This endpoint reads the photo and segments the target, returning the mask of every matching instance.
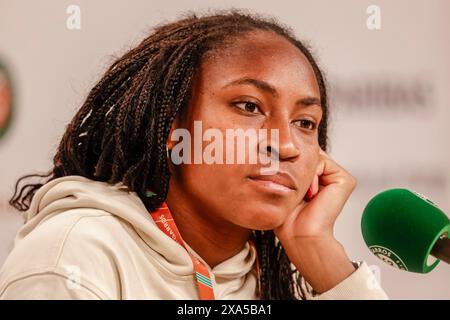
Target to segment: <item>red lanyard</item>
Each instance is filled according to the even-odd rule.
[[[215,300],[212,282],[207,266],[201,261],[196,257],[192,255],[186,247],[182,238],[176,226],[170,211],[165,202],[163,204],[155,211],[151,212],[151,216],[156,223],[160,230],[161,230],[174,240],[184,247],[190,256],[194,267],[200,299],[203,300]]]
[[[193,263],[200,300],[213,300],[215,299],[211,277],[207,266],[196,257],[189,252],[177,228],[170,211],[165,202],[163,202],[161,206],[154,211],[150,213],[153,219],[160,230],[184,247],[190,256]],[[256,269],[258,280],[258,294],[259,292],[259,266],[257,256],[256,259]],[[255,247],[251,240],[250,244],[256,252]]]

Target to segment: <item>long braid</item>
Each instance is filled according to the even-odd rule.
[[[28,210],[35,192],[46,183],[56,178],[69,175],[80,175],[95,180],[111,183],[122,182],[138,194],[149,211],[155,210],[167,198],[170,176],[166,153],[166,143],[171,125],[176,118],[181,116],[189,103],[192,80],[202,61],[206,56],[227,47],[231,40],[253,30],[265,30],[273,32],[287,39],[305,55],[312,66],[319,85],[323,115],[319,130],[319,146],[326,151],[327,143],[328,107],[325,80],[308,48],[295,38],[291,30],[272,19],[267,19],[235,10],[230,10],[207,16],[199,17],[193,13],[177,21],[156,26],[152,34],[113,63],[102,78],[92,89],[80,109],[66,128],[53,160],[54,167],[47,173],[22,176],[17,182],[10,204],[20,211]],[[257,248],[260,271],[261,299],[292,299],[305,298],[299,284],[301,276],[289,260],[281,244],[272,231],[254,230],[251,236]],[[19,189],[20,182],[34,177],[47,179],[38,183],[29,183]],[[145,191],[149,188],[156,193],[156,197],[145,197]]]

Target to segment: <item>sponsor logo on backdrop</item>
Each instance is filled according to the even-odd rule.
[[[345,110],[346,114],[363,114],[365,118],[369,114],[378,115],[381,117],[394,113],[400,113],[407,116],[415,116],[419,113],[434,111],[432,110],[435,105],[433,102],[435,93],[434,82],[430,76],[418,74],[408,75],[394,75],[387,74],[383,75],[368,75],[356,77],[335,77],[330,80],[330,96],[334,105],[341,109]]]
[[[13,101],[12,86],[11,79],[7,70],[5,66],[0,62],[0,138],[1,140],[7,130],[11,120],[13,108]]]

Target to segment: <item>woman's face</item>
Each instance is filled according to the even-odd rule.
[[[219,52],[205,58],[194,80],[189,108],[183,116],[171,129],[186,128],[191,135],[192,164],[170,165],[172,174],[168,193],[181,190],[184,199],[188,199],[198,212],[218,221],[225,221],[248,229],[269,230],[280,225],[302,200],[312,181],[319,160],[318,127],[322,116],[319,87],[312,68],[306,57],[293,45],[283,38],[270,32],[258,31],[239,38],[232,44]],[[283,174],[276,176],[261,175],[261,167],[268,167],[259,163],[249,163],[249,154],[261,152],[264,148],[263,144],[246,145],[245,164],[238,164],[236,154],[233,164],[226,164],[226,157],[236,153],[237,139],[234,146],[226,145],[226,129],[260,130],[266,129],[270,138],[270,129],[278,129],[278,168]],[[194,135],[194,121],[200,121],[204,133],[210,128],[219,129],[223,137],[223,164],[206,164],[203,158],[200,164],[193,164],[194,139],[203,139]],[[202,141],[202,152],[209,145],[211,141]],[[178,142],[169,140],[168,145],[171,150]]]

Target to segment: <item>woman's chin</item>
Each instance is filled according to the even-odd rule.
[[[253,208],[252,212],[247,211],[245,222],[245,227],[255,230],[271,230],[278,227],[283,224],[287,216],[286,211],[281,209],[282,208],[277,208],[270,210],[265,209],[261,208],[262,209],[255,211]]]

